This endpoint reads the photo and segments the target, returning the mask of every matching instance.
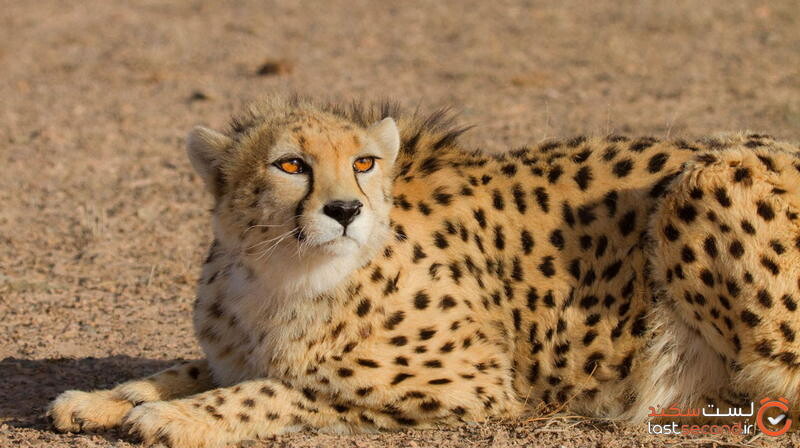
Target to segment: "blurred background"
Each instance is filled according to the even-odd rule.
[[[184,156],[183,139],[192,125],[203,124],[220,129],[243,104],[269,92],[297,92],[341,101],[391,99],[413,108],[455,107],[465,124],[477,125],[465,138],[465,144],[494,151],[576,134],[632,133],[659,137],[692,136],[746,129],[800,141],[800,7],[796,0],[487,1],[473,0],[403,1],[334,0],[328,1],[108,1],[0,1],[0,225],[0,377],[9,378],[0,388],[0,425],[12,418],[34,429],[4,437],[41,438],[49,444],[67,443],[44,430],[36,412],[69,376],[72,386],[91,389],[155,367],[145,361],[198,356],[189,320],[198,268],[210,239],[207,210],[210,202]]]

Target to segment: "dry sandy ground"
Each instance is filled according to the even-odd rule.
[[[0,446],[67,447],[130,446],[116,435],[61,435],[53,433],[40,416],[45,404],[63,389],[103,387],[168,366],[174,359],[199,357],[188,317],[199,265],[209,240],[208,201],[183,154],[183,137],[193,123],[223,127],[230,112],[264,92],[292,90],[342,99],[389,97],[411,107],[429,108],[449,104],[462,111],[462,121],[478,125],[466,141],[493,151],[575,133],[604,134],[612,131],[663,136],[690,135],[748,129],[800,140],[800,10],[795,1],[688,0],[620,2],[608,0],[576,2],[450,0],[389,2],[363,0],[234,2],[85,0],[80,2],[0,0],[0,273]],[[264,443],[273,446],[509,446],[516,445],[615,447],[736,443],[779,446],[799,446],[800,437],[669,439],[599,421],[553,420],[372,436],[334,437],[309,434],[283,436]]]

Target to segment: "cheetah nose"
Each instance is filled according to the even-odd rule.
[[[323,208],[324,214],[332,218],[338,222],[344,227],[350,224],[360,212],[360,210],[363,205],[359,200],[346,201],[337,200],[327,203]]]

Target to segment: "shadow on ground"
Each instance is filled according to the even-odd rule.
[[[109,388],[120,382],[137,377],[145,376],[173,365],[177,361],[143,359],[124,356],[113,356],[105,358],[90,357],[78,359],[63,358],[34,360],[11,358],[5,358],[0,363],[0,419],[8,419],[5,423],[18,428],[47,429],[49,425],[44,415],[48,403],[63,391],[71,389],[87,390]]]

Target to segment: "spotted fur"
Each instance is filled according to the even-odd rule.
[[[460,133],[441,113],[425,119],[390,108],[345,108],[274,99],[251,110],[224,135],[205,130],[192,137],[218,154],[193,160],[215,198],[214,237],[200,282],[193,320],[207,360],[184,365],[104,391],[63,393],[49,409],[59,430],[101,429],[123,424],[147,441],[180,447],[223,446],[227,443],[307,428],[341,433],[446,425],[516,417],[529,410],[559,410],[631,421],[643,421],[650,406],[737,403],[770,395],[800,400],[800,315],[798,311],[800,267],[800,162],[797,147],[757,134],[693,141],[675,141],[617,136],[550,141],[497,156],[462,150],[456,139]],[[275,212],[284,201],[298,220],[287,225],[294,231],[326,201],[341,197],[363,200],[372,223],[370,236],[354,248],[326,252],[297,237],[279,241],[282,248],[260,258],[246,249],[274,238]],[[267,165],[272,150],[288,140],[302,153],[336,158],[314,165],[314,177],[294,193]],[[397,120],[399,152],[380,161],[380,176],[371,181],[332,175],[374,140],[392,150],[389,115]],[[385,123],[382,136],[374,137],[377,122]]]

